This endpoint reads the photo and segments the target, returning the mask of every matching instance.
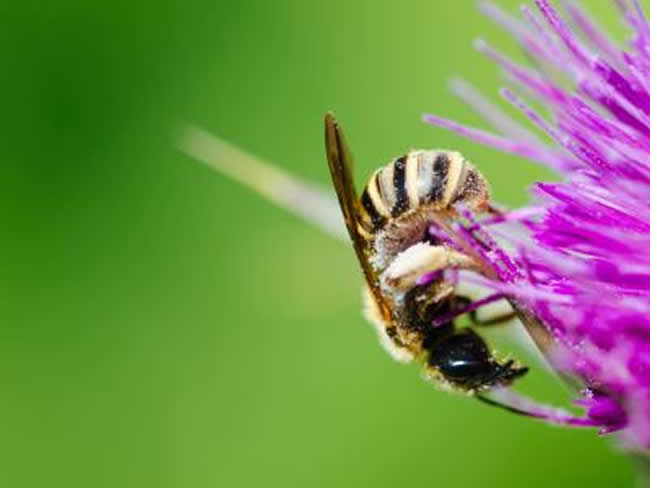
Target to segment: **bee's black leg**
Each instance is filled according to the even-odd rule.
[[[484,396],[480,394],[474,396],[480,401],[488,405],[503,409],[512,413],[524,416],[531,417],[539,417],[536,414],[505,404],[499,402]]]
[[[516,313],[511,312],[488,319],[479,319],[477,316],[476,311],[471,311],[468,315],[473,324],[480,326],[485,326],[498,325],[506,323],[510,321],[516,317]]]
[[[503,364],[495,363],[495,366],[492,375],[484,379],[485,384],[491,384],[500,381],[498,380],[509,382],[527,373],[529,368],[524,366],[520,367],[512,367],[516,363],[512,359]]]
[[[473,324],[480,326],[487,326],[503,324],[510,321],[516,317],[516,313],[513,311],[487,319],[478,319],[477,310],[475,309],[468,312],[468,317]],[[459,308],[467,307],[473,302],[470,298],[460,295],[455,295],[455,305]]]

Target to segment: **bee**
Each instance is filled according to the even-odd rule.
[[[453,319],[434,325],[436,319],[450,317],[468,305],[469,299],[457,293],[455,285],[445,280],[443,271],[450,268],[470,270],[480,269],[476,258],[455,248],[433,236],[429,230],[432,224],[446,225],[459,215],[453,206],[459,202],[475,213],[494,212],[489,202],[488,183],[478,170],[458,152],[439,150],[412,150],[374,172],[359,197],[353,179],[353,160],[342,131],[332,113],[325,115],[325,143],[329,168],[346,226],[365,279],[364,296],[366,318],[377,328],[382,343],[395,358],[402,361],[420,360],[424,365],[425,375],[444,389],[472,394],[484,392],[495,386],[506,386],[529,370],[510,360],[501,363],[491,353],[486,343],[472,327],[456,327]],[[512,319],[512,314],[481,323],[475,313],[469,313],[470,319],[476,325],[486,325]]]

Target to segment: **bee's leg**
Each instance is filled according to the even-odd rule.
[[[474,325],[485,326],[494,325],[504,323],[515,317],[515,313],[511,311],[488,318],[479,318],[477,311],[489,304],[500,301],[506,298],[500,293],[495,293],[482,298],[474,300],[464,295],[458,293],[454,293],[450,309],[447,313],[437,316],[433,321],[432,326],[437,327],[446,322],[453,320],[462,315],[467,314],[471,321]]]
[[[480,401],[488,405],[503,409],[512,413],[524,416],[537,418],[540,415],[524,410],[520,409],[516,407],[505,404],[489,398],[480,394],[474,396]]]
[[[476,311],[469,312],[469,317],[473,324],[480,326],[486,326],[499,325],[504,324],[512,320],[516,317],[516,313],[512,312],[494,317],[489,319],[484,319],[480,320],[477,316]]]
[[[481,306],[474,308],[469,308],[477,301],[473,301],[468,297],[458,294],[454,296],[454,304],[460,314],[467,313],[470,320],[473,324],[480,326],[488,326],[504,324],[510,321],[516,317],[516,313],[513,311],[505,312],[489,318],[478,318],[478,310]],[[496,294],[494,299],[500,299]]]
[[[418,284],[418,279],[423,276],[438,271],[442,272],[446,269],[458,268],[463,269],[476,269],[476,265],[470,257],[441,245],[432,245],[421,242],[410,247],[395,257],[388,268],[383,272],[381,278],[382,286],[393,291],[408,291]]]

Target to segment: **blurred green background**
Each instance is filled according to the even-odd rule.
[[[531,164],[482,148],[420,122],[421,112],[429,111],[481,126],[481,120],[447,92],[447,77],[461,73],[491,96],[501,81],[496,69],[472,49],[471,40],[480,34],[519,58],[515,44],[476,11],[474,1],[305,1],[31,2],[1,5],[2,112],[0,320],[0,486],[186,487],[480,486],[623,486],[633,483],[632,465],[594,432],[554,428],[437,391],[419,378],[417,367],[397,365],[381,350],[370,327],[360,317],[360,276],[351,250],[174,149],[173,135],[179,121],[194,121],[222,137],[305,178],[328,185],[321,126],[326,108],[337,112],[357,156],[360,180],[379,164],[412,147],[459,147],[488,175],[498,200],[514,205],[526,201],[525,185],[549,174]],[[537,366],[521,386],[539,398],[562,402],[566,393]],[[606,1],[593,3],[604,23],[621,32]],[[501,0],[501,4],[516,12],[517,1]]]

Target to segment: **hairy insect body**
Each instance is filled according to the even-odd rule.
[[[474,265],[471,258],[437,241],[429,232],[429,228],[436,219],[449,219],[455,216],[454,204],[460,202],[474,212],[486,212],[489,195],[488,186],[481,174],[460,153],[442,150],[413,150],[374,172],[362,192],[360,200],[360,233],[365,238],[371,264],[378,275],[380,287],[391,307],[391,316],[388,321],[374,312],[372,295],[366,292],[366,316],[376,327],[382,342],[395,359],[408,361],[428,355],[428,349],[451,332],[453,324],[444,324],[436,328],[431,325],[436,317],[449,313],[454,305],[454,287],[440,278],[424,285],[416,285],[417,278],[428,272],[454,267],[471,269]],[[439,385],[452,388],[452,384],[442,376],[437,368],[427,368],[427,374],[436,379]]]
[[[476,169],[457,152],[438,150],[414,150],[379,169],[372,175],[361,196],[361,224],[367,234],[374,234],[383,229],[394,219],[398,219],[408,213],[422,210],[447,211],[454,202],[461,201],[469,207],[485,210],[488,196],[488,185]]]
[[[431,240],[428,230],[435,218],[449,218],[456,215],[452,205],[461,201],[468,209],[478,212],[486,212],[489,192],[487,183],[477,170],[457,152],[438,150],[414,150],[374,172],[362,193],[360,200],[360,234],[371,243],[373,266],[383,268],[398,254],[412,245],[426,239]]]
[[[447,224],[458,217],[456,207],[460,203],[467,209],[479,214],[490,211],[488,184],[479,171],[458,152],[439,150],[413,150],[375,171],[358,198],[352,181],[351,158],[340,129],[329,114],[326,118],[326,144],[330,169],[346,224],[366,280],[364,291],[365,316],[376,327],[381,341],[395,359],[402,361],[418,359],[424,361],[426,374],[441,387],[471,393],[482,391],[496,385],[506,384],[526,372],[526,368],[517,367],[512,360],[502,364],[493,358],[483,340],[470,328],[457,329],[451,319],[441,324],[434,324],[437,318],[451,316],[469,303],[467,298],[457,295],[454,284],[445,281],[443,271],[449,269],[479,269],[479,264],[475,258],[436,238],[429,230],[438,223]],[[419,282],[424,274],[431,279]]]

